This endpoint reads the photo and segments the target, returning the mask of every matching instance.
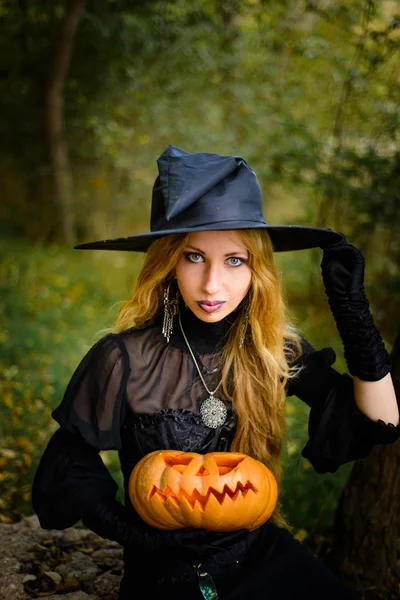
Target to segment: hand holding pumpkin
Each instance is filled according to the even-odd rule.
[[[83,524],[103,538],[114,540],[126,547],[134,546],[137,551],[151,553],[160,551],[167,552],[171,550],[180,550],[192,561],[200,561],[222,549],[231,546],[245,537],[247,530],[242,530],[223,535],[199,529],[185,529],[174,531],[161,531],[149,526],[144,522],[139,520],[132,520],[128,515],[124,506],[114,498],[105,498],[94,503],[82,518]]]
[[[254,530],[268,520],[276,505],[278,492],[276,480],[271,472],[264,464],[242,453],[228,452],[216,452],[203,455],[191,452],[184,453],[176,450],[158,450],[147,455],[140,460],[132,471],[129,482],[129,497],[138,515],[148,524],[159,529],[172,530],[191,528],[219,532],[231,532],[243,529]]]
[[[179,550],[185,555],[187,559],[194,562],[201,561],[218,552],[225,549],[231,549],[235,544],[247,539],[248,531],[243,529],[223,534],[211,531],[207,531],[200,529],[181,529],[179,530],[169,530],[158,531],[158,535],[160,547],[166,552],[170,549]]]

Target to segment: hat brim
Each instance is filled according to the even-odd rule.
[[[97,241],[75,245],[74,249],[92,250],[127,251],[146,252],[151,244],[156,240],[167,235],[181,233],[188,233],[212,230],[266,229],[270,236],[275,252],[309,249],[319,247],[323,249],[343,239],[343,234],[330,229],[295,225],[283,225],[251,224],[241,221],[232,221],[221,225],[211,224],[196,227],[175,229],[153,232],[131,236]]]

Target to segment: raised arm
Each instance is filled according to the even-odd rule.
[[[399,425],[399,409],[390,372],[391,362],[383,341],[374,323],[364,288],[364,274],[365,262],[361,250],[343,240],[324,250],[321,265],[322,276],[329,305],[343,343],[345,357],[349,372],[353,376],[354,394],[355,401],[360,411],[373,421],[381,420],[395,426]]]

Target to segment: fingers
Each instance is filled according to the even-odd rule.
[[[249,533],[247,529],[241,529],[228,533],[218,534],[216,538],[211,542],[211,546],[220,548],[228,545],[232,545],[244,539]]]
[[[345,235],[341,232],[335,232],[338,233],[341,237],[342,239],[335,243],[327,246],[325,245],[320,245],[320,247],[322,250],[326,250],[332,247],[342,243],[347,243],[347,241]]]
[[[340,242],[323,251],[321,266],[323,268],[331,262],[338,262],[346,266],[352,266],[356,264],[360,265],[364,265],[364,257],[360,250],[353,245],[346,242]]]

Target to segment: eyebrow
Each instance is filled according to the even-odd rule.
[[[243,254],[247,255],[248,253],[246,249],[241,250],[237,249],[224,255],[224,257],[226,257],[239,254]],[[189,245],[184,249],[186,250],[190,249],[194,250],[199,253],[204,255],[208,254],[204,251],[191,245]]]

